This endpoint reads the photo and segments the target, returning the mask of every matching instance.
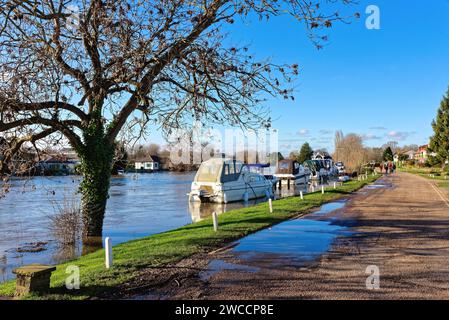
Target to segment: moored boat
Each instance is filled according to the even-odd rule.
[[[282,182],[288,182],[286,183],[292,182],[296,185],[304,185],[308,183],[311,173],[309,169],[303,166],[294,160],[287,159],[285,160],[280,160],[277,167],[276,172],[273,176]]]
[[[189,195],[189,201],[196,201],[222,203],[226,203],[253,199],[272,196],[272,183],[268,180],[262,174],[251,172],[246,165],[239,161],[228,159],[220,159],[214,158],[203,162],[197,172],[194,180],[191,186],[191,191]]]

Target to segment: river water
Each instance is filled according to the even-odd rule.
[[[60,177],[36,177],[26,180],[12,180],[10,192],[4,198],[0,198],[0,282],[13,278],[12,270],[19,266],[32,263],[55,264],[80,256],[82,250],[80,246],[62,246],[53,236],[50,230],[50,216],[56,213],[58,205],[71,199],[79,199],[79,194],[76,193],[81,177],[75,176],[64,176]],[[104,226],[103,237],[111,237],[114,245],[130,240],[170,230],[202,219],[211,215],[213,211],[220,213],[245,206],[254,205],[255,201],[244,203],[234,203],[225,205],[189,203],[187,194],[195,173],[158,172],[150,174],[130,174],[112,179]],[[27,252],[27,247],[40,249],[35,252]]]

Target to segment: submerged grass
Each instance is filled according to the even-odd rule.
[[[269,214],[268,203],[261,203],[251,207],[234,210],[219,215],[219,232],[214,232],[211,218],[170,231],[127,242],[114,246],[113,250],[114,258],[114,267],[108,270],[104,266],[104,250],[100,250],[71,261],[58,265],[51,278],[51,287],[48,293],[40,295],[29,295],[27,299],[87,299],[113,290],[118,286],[130,280],[137,275],[140,270],[152,267],[159,267],[171,263],[177,262],[196,253],[207,252],[239,238],[296,216],[307,213],[311,209],[325,203],[342,197],[376,180],[380,176],[373,176],[364,181],[349,181],[336,189],[328,188],[323,196],[321,191],[304,195],[304,201],[297,197],[284,198],[273,202],[273,213]],[[80,271],[81,288],[77,290],[68,290],[65,286],[66,278],[70,275],[65,273],[68,266],[78,266]],[[0,296],[13,296],[15,288],[15,280],[0,284]]]

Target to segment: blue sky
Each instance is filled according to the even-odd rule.
[[[313,148],[326,148],[332,152],[334,130],[341,130],[345,133],[353,132],[363,135],[367,146],[375,146],[394,140],[401,144],[426,144],[432,133],[431,124],[441,99],[449,85],[449,0],[416,1],[398,0],[361,1],[351,9],[361,13],[361,18],[349,24],[336,24],[329,32],[329,41],[323,50],[317,50],[306,36],[303,26],[285,16],[261,23],[256,20],[232,26],[231,40],[236,43],[249,43],[252,51],[259,57],[270,57],[277,63],[299,63],[301,70],[294,102],[273,98],[267,102],[275,121],[273,126],[279,129],[281,151],[286,152],[299,148],[304,141],[309,141]],[[365,26],[367,5],[377,5],[380,9],[380,30],[368,30]]]

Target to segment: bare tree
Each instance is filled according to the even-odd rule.
[[[335,135],[335,151],[333,157],[335,161],[340,161],[344,162],[345,166],[351,171],[359,171],[362,165],[368,161],[367,152],[363,145],[363,141],[362,137],[356,134],[351,133],[344,135],[342,131],[337,131]]]
[[[155,143],[148,145],[148,151],[149,155],[157,155],[155,156],[159,155],[161,148],[158,144],[153,144]]]
[[[63,136],[77,152],[82,162],[81,169],[84,177],[81,185],[84,237],[101,236],[116,140],[121,132],[142,135],[149,124],[157,124],[166,132],[188,125],[194,120],[206,123],[226,123],[248,127],[269,125],[267,112],[262,103],[265,95],[281,96],[287,99],[292,98],[289,82],[299,73],[298,65],[279,65],[267,60],[257,62],[246,47],[229,47],[225,45],[223,26],[252,15],[263,19],[288,14],[304,24],[310,37],[318,47],[325,38],[319,30],[331,27],[333,22],[344,20],[335,10],[335,1],[347,5],[351,0],[322,1],[318,0],[194,0],[190,1],[180,0],[20,0],[2,1],[0,5],[0,74],[4,81],[0,82],[0,132],[9,141],[0,165],[3,171],[13,156],[23,145],[34,144],[48,137]]]

